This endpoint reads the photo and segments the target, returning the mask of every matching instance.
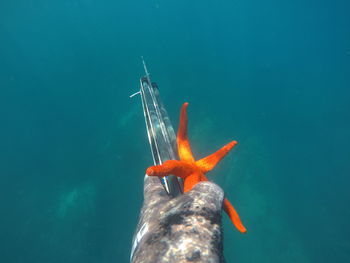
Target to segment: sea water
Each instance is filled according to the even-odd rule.
[[[350,156],[350,21],[348,1],[278,1],[180,0],[176,1],[154,0],[141,1],[51,0],[24,1],[14,0],[0,3],[0,219],[0,261],[4,263],[72,262],[128,262],[133,235],[142,203],[143,177],[146,169],[152,162],[139,97],[128,98],[139,89],[139,78],[144,74],[140,57],[144,56],[153,80],[157,83],[175,129],[178,125],[179,108],[184,101],[189,102],[189,137],[196,159],[206,156],[233,139],[239,143],[208,177],[221,186],[239,213],[248,230],[246,235],[240,234],[223,213],[224,251],[227,262],[350,262],[349,192]]]

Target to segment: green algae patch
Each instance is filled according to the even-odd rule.
[[[72,216],[77,213],[84,214],[91,212],[94,208],[96,192],[95,188],[93,184],[88,183],[80,187],[72,189],[69,191],[61,194],[57,208],[56,213],[57,217],[63,219],[69,216]]]

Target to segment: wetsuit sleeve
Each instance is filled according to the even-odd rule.
[[[170,199],[160,183],[158,178],[152,177],[146,177],[144,188],[144,203],[140,214],[140,218],[134,238],[131,258],[131,262],[136,263],[155,263],[162,262],[166,263],[193,262],[224,262],[223,255],[221,213],[223,200],[224,196],[221,188],[215,184],[210,182],[200,182],[190,191],[175,198]]]

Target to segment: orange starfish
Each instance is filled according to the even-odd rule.
[[[188,103],[184,103],[181,109],[180,118],[180,123],[177,138],[178,151],[180,160],[167,160],[161,165],[151,166],[146,171],[147,176],[154,176],[163,177],[171,174],[180,177],[184,179],[184,192],[187,192],[193,188],[199,181],[208,181],[207,177],[204,174],[213,169],[217,164],[237,143],[235,140],[229,143],[216,152],[208,156],[197,161],[193,157],[187,135],[187,109]],[[224,204],[223,202],[224,209],[237,229],[242,233],[246,233],[246,229],[243,225],[236,211],[227,198],[224,198]]]

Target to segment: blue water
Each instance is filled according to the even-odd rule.
[[[150,0],[146,1],[44,0],[31,1],[14,0],[0,2],[0,209],[0,261],[4,263],[71,262],[128,262],[132,238],[142,201],[143,171],[152,164],[139,98],[129,99],[129,95],[137,91],[143,71],[140,55],[145,57],[153,78],[158,84],[173,124],[177,128],[180,105],[189,101],[189,133],[193,151],[199,159],[233,139],[239,142],[235,149],[209,176],[225,190],[226,194],[235,206],[248,230],[248,235],[239,235],[224,213],[224,249],[227,262],[350,262],[350,194],[348,189],[350,169],[350,5],[348,1],[270,1]]]

